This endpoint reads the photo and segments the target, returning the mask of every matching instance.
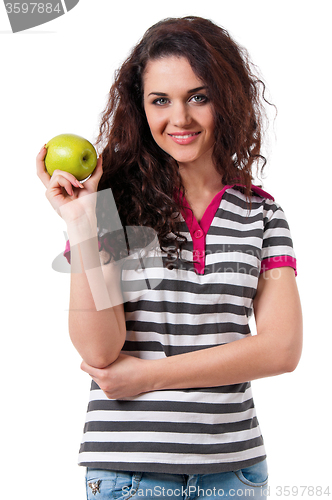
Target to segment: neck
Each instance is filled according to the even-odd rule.
[[[215,166],[211,163],[212,164],[196,165],[191,165],[185,164],[179,165],[179,171],[183,185],[185,189],[186,193],[196,193],[204,191],[207,192],[219,192],[223,187],[221,174],[216,170]]]

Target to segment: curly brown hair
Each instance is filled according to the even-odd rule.
[[[261,154],[262,128],[264,108],[262,104],[265,87],[261,79],[254,75],[253,67],[246,50],[238,45],[230,36],[228,32],[211,21],[200,17],[191,16],[182,18],[169,18],[161,21],[149,28],[115,75],[115,80],[110,90],[107,105],[103,113],[97,143],[101,148],[104,171],[97,190],[111,188],[123,226],[145,226],[153,228],[158,235],[161,248],[168,247],[170,234],[175,235],[175,247],[179,248],[183,240],[177,230],[177,218],[181,208],[174,198],[174,188],[184,193],[177,162],[157,145],[151,134],[143,107],[143,75],[148,62],[167,56],[181,56],[188,60],[194,72],[208,88],[209,99],[214,110],[215,126],[215,142],[213,157],[216,168],[221,175],[223,184],[241,184],[249,200],[252,178],[252,170],[255,163],[259,173],[264,167],[266,160]]]

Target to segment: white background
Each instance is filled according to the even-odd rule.
[[[330,469],[331,425],[331,323],[330,319],[331,279],[331,225],[329,205],[331,182],[330,124],[331,120],[331,36],[327,1],[212,0],[183,2],[169,0],[165,2],[94,0],[80,0],[79,4],[67,14],[45,25],[12,35],[3,2],[0,7],[1,92],[0,96],[1,136],[1,286],[2,290],[1,335],[1,498],[22,499],[27,494],[36,500],[85,499],[84,469],[77,466],[77,456],[84,423],[90,380],[80,369],[80,358],[69,341],[67,323],[70,276],[54,272],[51,267],[52,260],[63,250],[65,225],[46,201],[43,186],[35,174],[35,157],[44,143],[59,133],[72,132],[94,141],[97,134],[99,119],[115,71],[147,28],[162,18],[195,15],[209,18],[226,28],[237,41],[245,46],[260,69],[268,87],[270,98],[278,109],[278,115],[270,131],[268,175],[262,186],[274,196],[284,209],[290,225],[298,262],[298,282],[304,313],[304,347],[301,362],[294,373],[253,382],[256,406],[268,453],[271,498],[281,497],[276,487],[329,486],[332,494]]]

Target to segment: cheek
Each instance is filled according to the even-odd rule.
[[[157,136],[161,134],[162,134],[165,129],[166,123],[164,119],[162,117],[154,115],[154,113],[146,113],[147,120],[152,134],[153,136]]]
[[[197,109],[196,116],[195,114],[195,119],[205,130],[210,132],[214,131],[215,125],[215,120],[213,111],[211,105],[207,105]]]
[[[215,128],[215,123],[214,118],[211,112],[209,112],[202,116],[202,121],[204,124],[205,129],[211,133],[213,133]]]

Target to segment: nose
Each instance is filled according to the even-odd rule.
[[[185,103],[173,103],[173,107],[172,105],[170,120],[171,124],[179,128],[187,126],[192,122],[192,118],[190,114],[190,111]]]

